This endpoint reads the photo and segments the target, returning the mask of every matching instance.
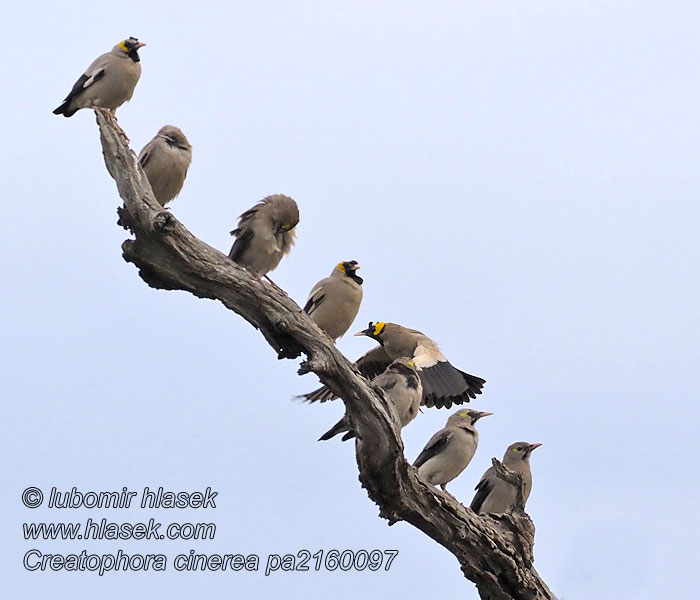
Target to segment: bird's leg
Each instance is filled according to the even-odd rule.
[[[288,293],[272,281],[267,275],[263,275],[262,277],[267,280],[270,284],[285,296],[288,296]]]
[[[126,133],[120,126],[117,121],[116,116],[113,112],[109,111],[111,112],[114,125],[121,135],[123,137],[124,141],[127,145],[130,143],[130,139],[128,137]]]
[[[111,124],[116,125],[116,121],[115,116],[111,109],[105,108],[97,107],[93,110],[100,112]]]
[[[124,130],[120,126],[117,121],[116,116],[113,110],[108,108],[95,108],[95,110],[99,110],[116,129],[124,141],[127,145],[131,142]]]
[[[450,497],[456,501],[457,501],[456,497],[451,494],[446,488],[446,484],[441,484],[440,486],[443,492]]]

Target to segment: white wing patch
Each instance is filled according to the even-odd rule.
[[[319,284],[313,288],[309,295],[307,299],[307,305],[310,301],[312,303],[310,308],[308,314],[311,315],[319,305],[320,301],[323,296],[323,286]]]
[[[428,368],[435,365],[438,362],[446,362],[446,358],[444,356],[439,350],[436,345],[429,345],[422,343],[420,343],[415,347],[413,359],[417,368],[422,369]]]
[[[96,78],[98,78],[104,73],[104,69],[98,69],[98,70],[91,74],[88,78],[83,85],[83,89],[86,89],[96,81]]]

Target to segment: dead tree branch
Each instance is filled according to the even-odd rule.
[[[222,253],[193,236],[173,215],[158,205],[135,155],[124,142],[113,125],[97,112],[106,167],[115,180],[124,205],[119,211],[120,224],[135,236],[122,244],[123,258],[136,266],[142,279],[152,288],[187,291],[198,297],[218,300],[259,330],[280,358],[295,358],[305,354],[299,373],[314,372],[345,404],[347,413],[357,434],[356,454],[361,483],[378,507],[380,515],[391,523],[403,520],[410,523],[450,551],[457,559],[465,576],[475,583],[483,600],[549,600],[555,598],[533,567],[534,526],[526,513],[517,510],[497,518],[479,517],[452,498],[417,477],[416,470],[405,461],[401,438],[382,394],[377,394],[296,303],[272,287],[256,280]]]

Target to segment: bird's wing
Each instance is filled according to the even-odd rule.
[[[139,156],[139,161],[142,167],[145,167],[148,162],[153,150],[154,150],[155,146],[154,140],[150,140],[144,147],[141,152]]]
[[[349,424],[345,416],[339,421],[330,429],[319,438],[318,441],[325,441],[330,439],[336,435],[342,432],[347,432],[351,431]]]
[[[391,361],[382,346],[377,346],[363,354],[354,364],[363,376],[371,380],[384,371]],[[336,399],[337,398],[325,385],[311,392],[298,397],[310,402],[323,402]]]
[[[91,75],[84,74],[77,80],[64,100],[62,106],[67,106],[73,98],[81,94],[84,90],[97,81],[98,81],[103,77],[105,70],[104,68],[94,71]]]
[[[356,432],[355,434],[354,430],[350,430],[340,439],[343,441],[347,441],[355,437],[356,437]]]
[[[100,56],[91,63],[85,71],[83,75],[77,80],[68,96],[74,96],[86,89],[98,81],[103,77],[108,67],[115,58],[109,52]]]
[[[144,149],[144,150],[139,157],[139,162],[143,168],[146,166],[150,157],[151,153],[150,149]]]
[[[383,389],[388,390],[392,389],[396,384],[400,375],[395,372],[391,370],[386,369],[384,371],[372,380],[373,384]]]
[[[493,489],[493,484],[490,477],[493,475],[493,469],[491,466],[484,474],[475,488],[476,493],[470,505],[470,507],[474,512],[479,513],[485,500]]]
[[[424,351],[424,346],[417,346],[417,355],[414,359],[416,364],[420,368],[419,373],[423,386],[423,404],[428,407],[449,408],[454,404],[462,404],[471,400],[480,394],[485,383],[484,379],[466,373],[456,368],[444,358],[437,360],[433,353]]]
[[[392,361],[382,346],[380,345],[366,352],[356,361],[355,365],[363,376],[371,380],[383,373]]]
[[[414,467],[419,467],[430,459],[443,451],[453,437],[454,436],[454,432],[448,429],[443,429],[432,436],[413,464]]]
[[[253,230],[239,227],[231,232],[231,234],[237,237],[230,251],[229,256],[234,262],[238,261],[243,254],[248,250],[252,242],[254,235]]]
[[[106,67],[109,63],[110,54],[108,53],[100,56],[92,62],[81,76],[77,80],[60,106],[53,111],[54,114],[61,114],[65,112],[68,105],[75,97],[80,95],[87,88],[99,80],[104,76]],[[76,111],[71,111],[69,117]]]
[[[105,72],[105,67],[101,67],[88,74],[83,75],[76,83],[72,91],[77,91],[76,89],[81,81],[80,89],[86,89],[93,84],[98,81],[104,76]]]
[[[438,362],[446,362],[447,360],[438,347],[436,343],[421,334],[421,339],[418,341],[415,349],[413,358],[417,368],[427,368],[432,366]]]
[[[337,399],[337,397],[326,386],[322,386],[309,393],[303,394],[297,397],[297,398],[305,400],[310,403],[317,402],[324,402]]]
[[[303,309],[307,314],[311,315],[325,299],[326,295],[324,291],[324,285],[326,282],[326,278],[317,283],[311,291],[306,304]]]
[[[381,382],[376,382],[384,391],[388,392],[394,388],[397,385],[398,381],[396,378],[388,378]],[[372,383],[375,383],[374,379]]]

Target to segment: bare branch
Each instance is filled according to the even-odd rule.
[[[507,467],[493,456],[492,461],[492,465],[497,476],[506,482],[514,486],[516,490],[516,497],[515,508],[524,511],[525,504],[524,491],[524,482],[522,474],[515,472]]]
[[[379,507],[379,514],[390,522],[407,521],[450,551],[457,559],[465,576],[477,585],[481,598],[493,600],[546,600],[555,598],[532,566],[534,527],[525,513],[503,515],[500,519],[478,516],[451,497],[422,480],[404,458],[402,441],[384,394],[376,392],[299,307],[296,303],[271,286],[256,280],[222,253],[193,236],[173,215],[158,205],[135,155],[124,143],[113,125],[97,112],[105,163],[117,186],[125,207],[119,209],[120,224],[136,236],[122,244],[124,259],[136,266],[142,279],[153,288],[188,291],[198,297],[216,299],[260,330],[279,358],[297,358],[303,353],[307,358],[300,367],[300,374],[314,372],[345,404],[347,414],[356,433],[356,454],[361,483],[370,497]]]

